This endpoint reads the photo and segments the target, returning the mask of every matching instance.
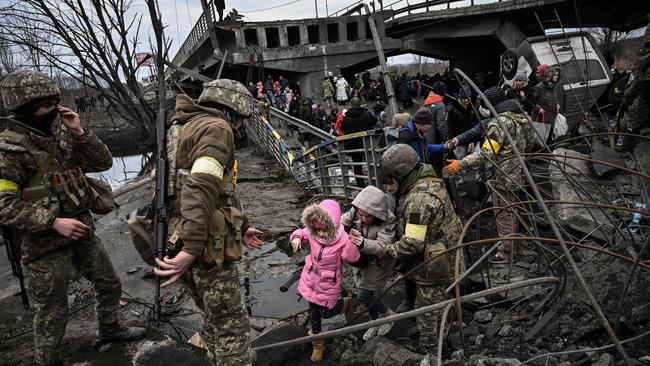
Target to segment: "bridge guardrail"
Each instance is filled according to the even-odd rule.
[[[253,117],[249,119],[247,127],[249,134],[259,146],[272,155],[282,168],[293,176],[297,183],[307,190],[315,194],[342,199],[347,202],[351,201],[366,184],[382,187],[379,178],[379,162],[386,145],[383,130],[373,130],[337,137],[330,136],[322,142],[304,151],[292,151],[274,126],[279,118],[284,121],[279,124],[285,127],[289,124],[296,125],[296,121],[291,120],[288,115],[281,112],[271,114],[274,124],[259,114],[256,109]],[[361,146],[356,149],[355,144]]]
[[[465,2],[468,0],[426,0],[418,3],[407,2],[407,5],[394,9],[392,6],[402,1],[397,1],[391,4],[384,6],[383,10],[389,12],[390,16],[385,19],[386,23],[400,17],[410,15],[416,10],[422,9],[426,9],[425,12],[430,11],[430,7],[438,6],[447,4],[446,9],[451,9],[451,3]],[[493,0],[487,3],[475,4],[475,0],[470,0],[470,4],[460,7],[468,7],[477,5],[481,5],[505,1],[516,1],[514,0]]]
[[[209,38],[208,23],[203,13],[202,13],[195,24],[187,37],[171,61],[175,65],[181,66],[185,59],[191,55],[196,47],[200,46],[205,40]],[[213,2],[209,2],[209,6],[212,19],[217,19],[214,4]],[[169,77],[175,70],[167,68],[166,77]]]

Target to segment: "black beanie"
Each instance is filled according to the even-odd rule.
[[[432,124],[434,120],[434,117],[432,111],[428,108],[427,109],[426,107],[418,109],[414,115],[413,120],[415,124]]]
[[[504,92],[499,88],[495,86],[487,89],[483,92],[486,97],[493,107],[496,107],[496,105],[506,100]]]

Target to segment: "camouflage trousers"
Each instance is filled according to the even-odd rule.
[[[71,272],[72,266],[92,283],[95,296],[95,306],[99,324],[115,324],[118,320],[119,301],[121,294],[121,283],[113,268],[111,261],[100,240],[93,235],[91,238],[82,240],[49,253],[26,264],[27,271],[26,280],[28,290],[35,309],[35,313],[33,321],[35,352],[35,361],[37,365],[48,365],[57,362],[60,357],[60,350],[68,319],[69,310],[68,305],[68,285],[71,278]]]
[[[438,321],[441,311],[435,311],[423,314],[416,317],[416,321],[420,332],[419,344],[421,349],[429,353],[435,354],[437,352],[438,334]],[[415,309],[419,308],[437,303],[447,299],[444,293],[444,288],[440,286],[424,285],[417,284],[417,291]]]
[[[231,263],[225,263],[223,271],[219,272],[214,264],[208,264],[201,261],[194,263],[183,277],[183,283],[190,292],[198,307],[204,312],[203,323],[203,337],[208,345],[208,354],[216,366],[242,366],[251,365],[251,358],[250,323],[241,298],[238,273],[236,265]]]
[[[629,87],[625,94],[625,98],[632,101],[625,116],[627,128],[637,133],[645,126],[650,115],[650,80],[640,81],[634,80],[633,85]]]
[[[517,218],[513,212],[509,210],[499,210],[495,212],[496,217],[495,221],[497,232],[499,237],[507,237],[518,232],[518,222]],[[513,193],[513,191],[492,187],[490,189],[492,195],[493,207],[506,207],[511,204],[519,201],[518,193]],[[510,240],[502,240],[497,252],[497,255],[503,258],[508,258],[516,254],[516,241]]]

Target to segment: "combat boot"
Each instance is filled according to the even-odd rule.
[[[127,327],[121,326],[117,323],[113,323],[115,324],[101,325],[99,326],[98,337],[101,342],[113,342],[120,341],[135,340],[143,338],[146,332],[145,328],[139,327]]]
[[[318,362],[322,361],[324,355],[325,349],[325,341],[323,340],[319,340],[317,341],[313,341],[312,343],[313,347],[313,351],[311,357],[311,361],[314,362]]]

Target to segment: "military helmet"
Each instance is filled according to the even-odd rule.
[[[244,85],[238,81],[227,79],[219,79],[204,83],[202,92],[198,99],[198,103],[207,102],[211,102],[220,104],[230,108],[242,117],[247,118],[251,116],[253,111],[253,103],[252,96]]]
[[[60,90],[52,78],[40,72],[33,70],[17,70],[5,76],[0,83],[0,92],[2,95],[2,101],[6,110],[14,111],[33,101],[49,97],[59,97]]]
[[[396,144],[387,149],[383,154],[380,163],[380,167],[383,174],[391,176],[399,181],[406,177],[417,165],[419,161],[419,157],[415,150],[410,146],[406,144]]]

